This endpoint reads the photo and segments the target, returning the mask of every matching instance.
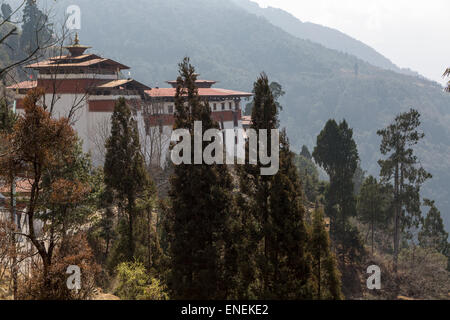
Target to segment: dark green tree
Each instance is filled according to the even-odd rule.
[[[9,133],[12,131],[15,121],[16,123],[17,117],[8,105],[6,99],[0,98],[0,133]]]
[[[381,185],[374,176],[370,176],[365,179],[358,197],[357,207],[358,217],[362,222],[370,225],[372,255],[374,252],[374,234],[376,228],[385,227],[388,225],[389,215],[389,211],[391,208],[392,200],[391,195],[388,191],[388,187]]]
[[[311,239],[308,248],[312,258],[312,271],[314,275],[314,285],[316,292],[316,299],[321,300],[342,300],[340,274],[337,266],[336,259],[330,248],[330,241],[328,233],[325,226],[324,219],[323,210],[316,205],[316,209],[314,210],[311,231]]]
[[[424,205],[430,208],[422,224],[422,228],[418,236],[420,246],[426,248],[431,248],[445,255],[447,250],[448,242],[448,234],[445,229],[441,215],[440,211],[435,207],[435,201],[424,199]]]
[[[298,172],[294,160],[294,155],[290,150],[285,131],[281,134],[280,169],[274,176],[261,175],[261,168],[265,166],[259,162],[255,164],[247,163],[237,169],[240,182],[240,193],[237,198],[238,212],[235,219],[237,227],[234,234],[240,233],[241,237],[235,240],[239,245],[235,252],[237,258],[238,292],[233,298],[247,299],[251,298],[262,299],[294,299],[311,298],[311,278],[309,260],[305,248],[308,237],[305,229],[302,188]],[[254,85],[254,96],[252,114],[252,129],[257,130],[264,129],[268,130],[268,141],[271,141],[271,129],[277,129],[279,108],[266,75],[262,73]],[[251,151],[249,143],[246,147],[247,154]],[[257,148],[262,148],[258,143]]]
[[[381,136],[382,140],[380,148],[381,153],[388,157],[384,160],[379,160],[379,164],[381,168],[380,173],[383,183],[388,183],[392,182],[393,187],[394,235],[394,271],[397,272],[398,258],[401,240],[401,235],[409,228],[419,226],[421,214],[420,205],[420,192],[422,184],[432,176],[421,166],[413,149],[424,137],[424,133],[419,131],[420,121],[420,113],[412,108],[409,112],[402,113],[395,118],[394,122],[384,129],[378,131],[377,134]]]
[[[299,174],[294,162],[294,153],[290,151],[289,141],[285,130],[283,130],[280,137],[280,170],[274,177],[270,187],[269,206],[270,214],[268,227],[265,231],[269,239],[268,260],[269,286],[264,298],[283,299],[291,299],[295,300],[312,298],[311,259],[307,252],[307,244],[309,240],[305,223],[305,213],[302,190]]]
[[[170,180],[171,185],[170,192],[171,205],[169,221],[170,232],[166,232],[169,238],[170,270],[168,281],[171,298],[178,299],[225,299],[229,284],[224,281],[224,267],[223,263],[224,241],[227,220],[231,215],[233,208],[232,189],[232,180],[226,165],[212,164],[191,164],[183,163],[173,167],[173,174]],[[210,107],[207,102],[201,100],[195,82],[197,78],[194,67],[190,63],[189,58],[185,58],[179,65],[175,102],[176,113],[174,129],[184,129],[190,132],[190,144],[194,146],[194,121],[201,121],[203,133],[208,129],[219,128],[218,124],[212,120]],[[188,155],[194,161],[194,147]],[[209,143],[203,142],[202,151]],[[183,156],[189,151],[183,150]]]
[[[269,200],[271,183],[273,182],[273,176],[263,176],[260,169],[264,166],[259,162],[255,165],[247,163],[239,168],[240,185],[241,193],[238,198],[239,211],[243,232],[249,238],[244,237],[241,241],[245,246],[239,250],[241,256],[245,255],[247,262],[241,260],[239,266],[241,270],[240,279],[242,283],[241,291],[238,298],[263,298],[271,295],[270,263],[271,245],[273,230]],[[271,141],[271,129],[278,129],[278,109],[271,91],[267,75],[263,73],[254,84],[254,95],[252,113],[252,123],[251,128],[255,130],[266,129],[268,133],[268,141]],[[249,155],[249,146],[247,142],[246,151]],[[258,142],[257,151],[261,147]],[[267,150],[271,149],[269,144]]]
[[[269,86],[270,89],[274,98],[276,107],[280,112],[282,109],[282,107],[278,100],[283,96],[285,95],[285,91],[284,93],[282,86],[279,83],[275,82],[271,82]],[[254,104],[254,100],[253,102],[248,103],[245,108],[244,115],[252,115],[253,108]]]
[[[295,163],[299,171],[300,177],[301,178],[303,191],[306,198],[310,203],[314,204],[318,195],[319,183],[319,173],[317,168],[315,164],[312,160],[312,157],[308,158],[302,155],[297,155],[295,158]]]
[[[53,33],[51,29],[51,25],[49,21],[48,16],[39,9],[35,0],[27,0],[23,12],[23,17],[22,32],[19,41],[19,43],[22,53],[26,55],[35,52],[50,42],[52,38]]]
[[[152,183],[147,173],[139,139],[139,134],[136,120],[132,118],[132,113],[124,98],[119,98],[115,106],[113,114],[111,118],[111,134],[105,143],[106,151],[104,170],[104,180],[107,190],[113,191],[113,198],[119,209],[120,214],[126,216],[125,221],[121,219],[120,234],[123,240],[121,241],[122,247],[118,250],[118,254],[122,255],[117,262],[125,260],[130,261],[134,258],[135,249],[134,228],[137,217],[140,213],[136,207],[136,201],[152,187]]]
[[[305,145],[303,145],[302,148],[300,155],[306,158],[307,159],[312,160],[312,156],[307,146]]]
[[[353,178],[358,165],[359,158],[356,144],[353,138],[353,130],[350,128],[345,120],[338,125],[335,120],[329,120],[317,138],[317,144],[313,152],[313,156],[317,163],[326,171],[330,178],[330,183],[325,195],[326,208],[325,209],[326,214],[331,218],[331,236],[340,254],[345,253],[351,241],[348,237],[350,233],[348,219],[356,214],[356,201],[354,193],[354,187]]]

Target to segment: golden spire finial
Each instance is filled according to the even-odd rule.
[[[79,40],[78,33],[75,34],[74,45],[79,45]]]

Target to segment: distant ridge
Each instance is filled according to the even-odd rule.
[[[328,48],[353,55],[373,65],[384,69],[398,72],[404,74],[414,76],[420,76],[420,74],[409,69],[403,69],[398,67],[387,58],[369,46],[360,41],[353,38],[335,29],[320,25],[308,22],[303,22],[291,14],[281,9],[270,7],[262,8],[255,2],[248,0],[231,0],[249,12],[267,19],[270,23],[299,38],[311,41],[322,45]]]

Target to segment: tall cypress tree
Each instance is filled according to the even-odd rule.
[[[330,249],[330,242],[328,234],[325,227],[324,220],[323,210],[316,205],[313,217],[313,222],[311,232],[311,239],[309,245],[309,249],[311,253],[315,286],[316,292],[315,298],[319,300],[338,300],[342,299],[340,276],[339,270],[337,268],[335,256]]]
[[[238,167],[241,192],[237,200],[238,210],[237,219],[239,227],[237,233],[241,235],[240,239],[235,239],[240,245],[236,251],[239,289],[237,294],[237,298],[276,299],[299,299],[311,297],[310,282],[310,267],[305,249],[307,237],[304,221],[304,210],[301,184],[285,132],[281,135],[280,170],[273,176],[267,176],[261,175],[261,168],[265,166],[260,161],[256,164],[247,163],[243,166]],[[252,113],[252,130],[266,129],[268,133],[268,147],[270,151],[271,129],[278,129],[278,114],[280,108],[275,98],[266,75],[262,74],[254,84],[254,97]],[[249,153],[249,144],[247,143],[246,152]],[[258,144],[256,148],[260,149],[262,145]]]
[[[349,237],[351,233],[351,228],[348,222],[349,217],[356,215],[356,199],[354,193],[353,177],[357,168],[359,158],[356,144],[353,138],[353,132],[345,120],[338,125],[335,120],[330,119],[327,123],[317,138],[317,144],[313,152],[313,156],[317,163],[324,168],[330,178],[330,184],[325,196],[326,206],[326,213],[331,219],[331,235],[339,252],[343,254],[347,252],[349,245],[353,240]]]
[[[270,227],[267,231],[270,239],[269,262],[269,273],[270,289],[266,297],[278,299],[312,299],[311,276],[311,259],[306,247],[309,238],[307,232],[305,222],[302,189],[299,174],[294,162],[294,154],[290,149],[288,138],[285,130],[283,130],[280,137],[280,170],[273,178],[270,188],[269,204],[270,214]]]
[[[224,273],[223,257],[224,247],[224,234],[226,221],[230,215],[233,206],[232,195],[232,182],[231,177],[225,165],[189,164],[174,165],[174,172],[171,181],[170,197],[172,205],[170,212],[170,248],[171,268],[168,283],[172,299],[224,299],[226,295],[226,284],[223,279]],[[194,67],[190,63],[189,59],[185,58],[179,65],[175,103],[176,108],[174,129],[187,129],[191,135],[191,145],[194,145],[194,121],[202,121],[203,134],[208,129],[219,128],[218,124],[212,120],[210,107],[207,102],[200,99],[195,82],[197,78]],[[193,147],[189,156],[194,160],[194,152]],[[202,143],[202,152],[207,144]]]
[[[122,237],[125,239],[126,245],[121,259],[132,260],[134,256],[135,247],[134,228],[136,217],[139,213],[136,209],[136,200],[151,187],[151,182],[145,167],[144,157],[142,155],[137,124],[136,120],[132,118],[132,113],[124,98],[119,98],[115,106],[113,114],[111,118],[111,135],[107,140],[105,145],[106,151],[104,170],[104,179],[107,190],[113,191],[113,198],[119,206],[120,212],[125,213],[127,225],[122,227]]]

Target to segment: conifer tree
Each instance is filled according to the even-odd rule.
[[[5,99],[1,98],[0,101],[0,133],[4,133],[4,134],[9,133],[12,131],[15,121],[16,123],[17,117],[10,108],[9,108]]]
[[[236,220],[242,237],[236,240],[239,244],[239,249],[235,250],[238,262],[237,264],[239,289],[237,297],[243,299],[253,298],[260,299],[303,299],[311,297],[310,280],[310,267],[305,249],[307,235],[305,230],[302,188],[292,152],[291,153],[285,132],[281,135],[280,168],[278,173],[273,176],[265,176],[260,173],[263,166],[259,161],[256,165],[248,163],[238,167],[241,192],[237,198],[238,211]],[[254,97],[252,115],[252,130],[266,129],[268,134],[268,141],[271,141],[271,129],[277,129],[279,108],[266,75],[262,74],[254,84]],[[246,152],[249,152],[249,144],[247,143]],[[262,148],[258,143],[257,149]]]
[[[307,250],[308,236],[305,223],[305,210],[303,204],[302,188],[297,168],[294,163],[294,153],[290,151],[289,141],[285,130],[283,130],[280,137],[280,168],[278,173],[273,177],[273,181],[270,187],[269,205],[270,215],[270,229],[267,230],[270,240],[269,256],[270,290],[266,296],[267,298],[284,299],[312,299],[311,278],[311,260]]]
[[[170,193],[171,205],[169,224],[170,230],[169,244],[171,270],[168,281],[171,297],[175,299],[226,299],[227,283],[223,280],[224,272],[223,258],[224,244],[224,235],[226,220],[230,217],[233,205],[232,196],[232,182],[231,177],[225,165],[189,164],[184,163],[174,166]],[[194,67],[190,63],[189,58],[185,58],[179,65],[175,102],[176,113],[174,129],[185,129],[190,132],[192,146],[194,139],[194,121],[202,121],[202,134],[208,129],[219,128],[217,123],[212,120],[210,107],[207,102],[200,99],[195,82],[197,78]],[[193,161],[194,151],[192,147],[189,156]],[[203,142],[202,147],[202,152],[207,144]]]
[[[368,223],[370,226],[371,239],[372,255],[374,252],[374,235],[375,229],[383,226],[387,226],[389,217],[389,210],[391,207],[392,199],[388,191],[388,187],[382,185],[378,183],[377,179],[370,175],[364,182],[359,193],[358,198],[357,210],[359,219],[364,223]]]
[[[139,213],[136,207],[136,202],[139,197],[150,189],[152,185],[145,167],[144,157],[142,155],[136,119],[132,118],[132,113],[124,98],[119,98],[115,106],[113,114],[111,118],[111,135],[107,140],[105,145],[106,151],[104,170],[104,180],[107,190],[113,191],[113,198],[118,205],[120,212],[125,214],[126,218],[126,223],[121,226],[121,237],[126,240],[122,244],[124,247],[120,250],[123,257],[118,259],[132,261],[135,251],[134,226]]]
[[[435,207],[435,202],[428,199],[424,199],[424,205],[430,208],[423,222],[421,231],[419,233],[418,237],[420,245],[425,248],[431,248],[445,255],[447,250],[448,242],[448,238],[449,234],[445,230],[443,222],[440,211]]]
[[[263,298],[271,295],[270,272],[270,262],[269,258],[271,248],[270,244],[273,230],[270,224],[270,210],[269,205],[270,187],[273,177],[260,175],[260,169],[262,165],[259,161],[257,165],[247,163],[238,167],[241,193],[237,198],[239,220],[243,229],[242,236],[238,242],[243,246],[238,249],[238,257],[239,278],[241,285],[238,295],[239,299]],[[268,133],[268,141],[271,141],[270,133],[271,129],[278,128],[278,110],[270,87],[268,78],[263,72],[254,84],[254,95],[252,111],[252,123],[251,128],[255,130],[266,129]],[[249,144],[247,143],[246,151],[249,155]],[[261,147],[258,142],[257,151]],[[266,148],[270,151],[270,145]]]
[[[312,160],[312,156],[307,146],[305,145],[303,145],[302,148],[300,155],[304,157],[309,160]]]
[[[335,243],[340,254],[345,254],[350,247],[350,243],[355,239],[350,238],[351,228],[348,222],[349,217],[356,216],[356,199],[354,195],[354,186],[353,179],[358,163],[359,158],[356,144],[353,138],[353,130],[350,128],[345,120],[338,125],[335,120],[330,119],[327,123],[317,138],[317,144],[313,152],[313,156],[317,163],[326,171],[330,178],[330,185],[325,195],[326,205],[325,212],[331,219],[331,236]]]
[[[27,55],[38,50],[40,46],[47,43],[51,40],[52,36],[52,31],[50,27],[48,16],[46,15],[39,9],[35,0],[27,0],[23,12],[23,20],[22,31],[21,36],[19,40],[19,44],[23,54]]]
[[[335,257],[330,248],[330,242],[328,234],[325,227],[323,210],[316,205],[313,216],[313,221],[311,231],[311,239],[309,244],[309,248],[312,259],[312,267],[316,292],[315,298],[319,300],[338,300],[342,299],[340,276]]]
[[[405,232],[407,228],[419,226],[421,211],[420,190],[423,183],[432,176],[421,166],[419,161],[414,153],[413,147],[418,144],[420,140],[424,138],[424,133],[417,130],[420,125],[420,113],[412,108],[409,112],[402,113],[395,118],[394,122],[384,129],[378,131],[377,133],[382,139],[380,150],[383,155],[388,157],[384,160],[379,160],[379,164],[381,168],[380,173],[383,182],[387,183],[391,181],[394,187],[393,191],[394,231],[394,272],[397,272],[398,259],[401,235]]]

